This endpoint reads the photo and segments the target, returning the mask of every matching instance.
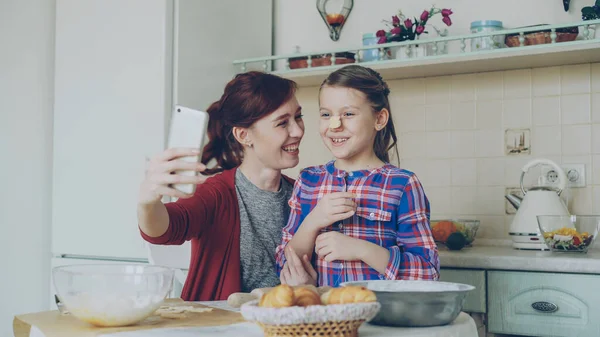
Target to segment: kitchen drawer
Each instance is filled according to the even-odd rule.
[[[600,284],[600,276],[595,275],[494,271],[488,271],[488,332],[514,334],[530,336],[548,336],[583,337],[600,336],[600,295],[597,289]]]
[[[463,307],[463,311],[473,313],[486,313],[486,276],[485,271],[481,270],[459,269],[455,269],[441,268],[440,275],[440,281],[467,284],[477,287],[473,291],[469,292],[465,299],[465,302]]]

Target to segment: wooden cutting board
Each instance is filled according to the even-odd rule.
[[[162,328],[193,327],[213,326],[233,324],[245,321],[240,313],[214,308],[211,311],[198,313],[194,312],[187,312],[186,317],[182,318],[170,319],[155,315],[151,316],[136,325],[127,327],[107,328],[100,328],[81,321],[69,314],[65,315],[61,314],[58,310],[35,313],[16,316],[13,321],[13,329],[15,337],[29,337],[32,325],[43,332],[46,337],[96,337],[104,334],[131,331]],[[179,299],[168,299],[164,305],[173,306],[192,306],[198,308],[206,308],[206,306],[192,302],[185,302]]]

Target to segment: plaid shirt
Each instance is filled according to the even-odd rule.
[[[353,192],[356,196],[357,210],[354,216],[322,229],[321,233],[332,231],[338,231],[343,234],[374,243],[389,250],[390,258],[383,275],[362,261],[336,261],[328,262],[313,254],[312,261],[318,273],[318,285],[338,286],[341,282],[364,280],[393,279],[414,279],[437,280],[439,276],[439,260],[437,248],[431,232],[429,223],[430,205],[421,185],[415,174],[388,164],[378,169],[349,172],[336,169],[333,160],[325,165],[307,168],[302,171],[296,183],[289,203],[291,210],[288,223],[283,230],[282,244],[276,248],[277,271],[279,275],[285,263],[284,249],[298,229],[304,219],[314,208],[323,195],[333,192]]]

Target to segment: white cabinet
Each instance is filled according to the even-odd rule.
[[[52,250],[54,256],[98,257],[112,259],[146,259],[146,249],[137,229],[136,206],[138,187],[144,173],[145,158],[164,149],[172,104],[180,104],[205,110],[211,102],[219,99],[225,84],[237,73],[231,61],[235,59],[271,54],[272,34],[272,0],[85,0],[57,0],[56,20],[55,91],[53,165],[53,207]]]

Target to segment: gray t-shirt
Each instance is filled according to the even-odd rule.
[[[293,186],[286,180],[282,178],[279,191],[273,192],[261,190],[246,178],[239,168],[236,172],[235,183],[240,213],[241,230],[240,243],[241,272],[242,282],[242,292],[249,292],[257,288],[272,287],[280,283],[275,267],[275,251],[277,246],[281,244],[282,228],[286,225],[290,211],[287,203],[291,196]]]

